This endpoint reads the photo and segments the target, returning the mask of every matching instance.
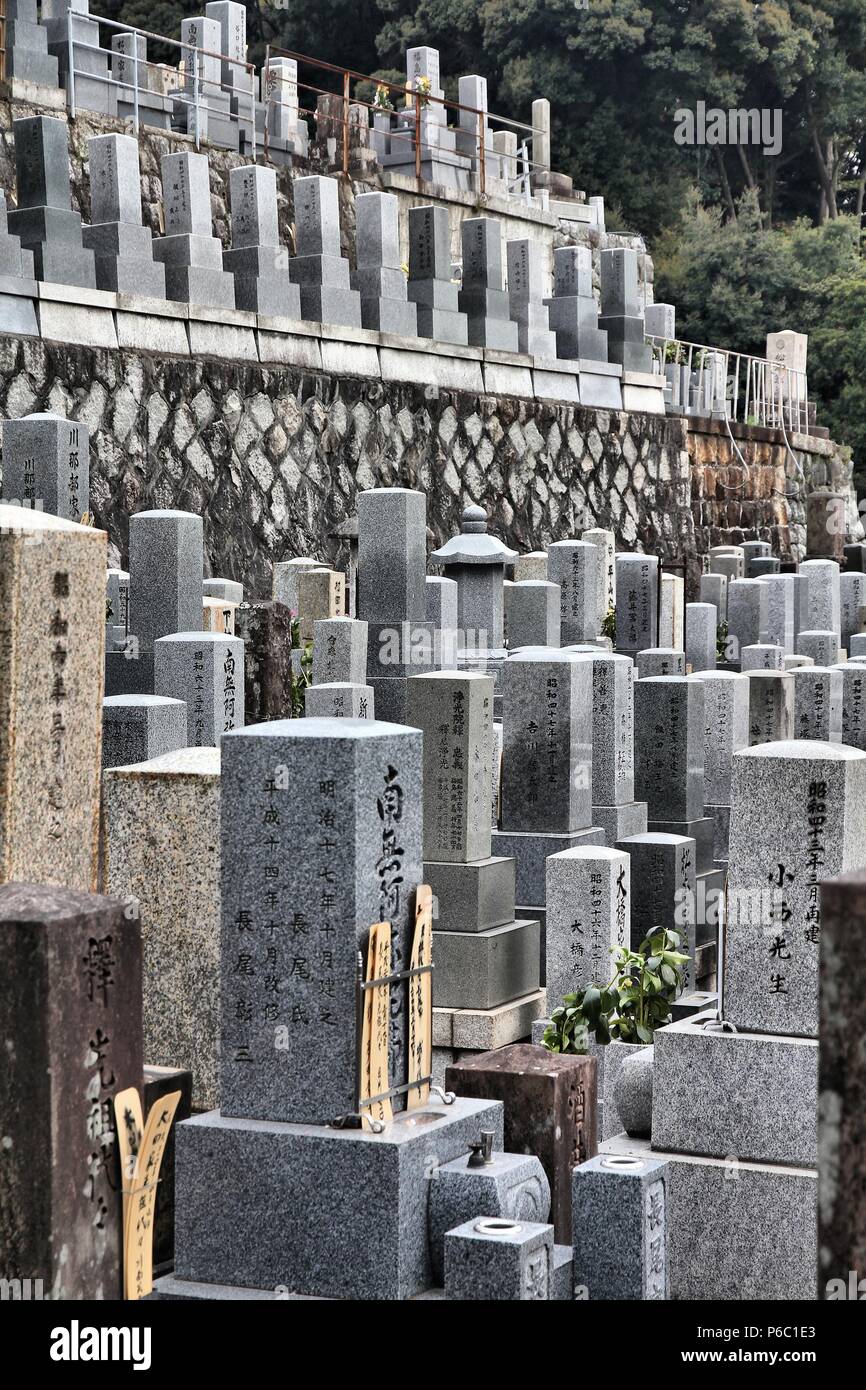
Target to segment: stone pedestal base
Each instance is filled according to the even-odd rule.
[[[604,844],[604,831],[596,826],[564,833],[494,831],[492,837],[492,854],[513,857],[515,861],[516,898],[518,903],[542,906],[546,903],[546,859],[551,855],[581,846]]]
[[[401,1300],[419,1293],[432,1283],[428,1235],[428,1192],[437,1166],[466,1154],[484,1129],[494,1131],[494,1149],[503,1149],[503,1115],[500,1103],[458,1098],[451,1107],[436,1103],[398,1115],[380,1136],[365,1131],[228,1118],[215,1111],[194,1117],[177,1128],[175,1274],[178,1281],[262,1291],[284,1288],[287,1292],[330,1298]]]
[[[817,1173],[812,1169],[689,1156],[650,1148],[650,1142],[621,1135],[602,1144],[600,1152],[668,1160],[667,1181],[667,1216],[669,1275],[668,1299],[677,1301],[753,1299],[757,1301],[815,1299],[817,1294]]]

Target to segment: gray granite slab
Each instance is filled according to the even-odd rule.
[[[553,1226],[525,1221],[517,1222],[505,1221],[498,1227],[479,1227],[477,1220],[472,1220],[447,1233],[445,1239],[445,1298],[459,1301],[550,1301],[553,1282]]]
[[[540,928],[538,921],[517,920],[502,926],[474,932],[433,931],[433,955],[435,967],[433,979],[433,1001],[436,1008],[491,1009],[534,992],[539,988]]]
[[[604,988],[615,973],[614,953],[617,947],[631,948],[631,867],[629,855],[623,851],[598,847],[581,847],[549,857],[547,871],[545,954],[546,958],[545,984],[551,1008],[558,1007],[566,994],[577,992],[593,982]]]
[[[573,1244],[575,1297],[592,1300],[664,1300],[667,1296],[667,1251],[668,1233],[667,1190],[668,1170],[665,1161],[651,1157],[641,1159],[600,1154],[575,1168],[572,1177]]]
[[[547,1223],[550,1213],[550,1186],[542,1165],[535,1155],[494,1152],[491,1161],[481,1167],[470,1167],[465,1156],[438,1167],[435,1181],[430,1185],[429,1216],[430,1247],[433,1276],[439,1282],[444,1281],[444,1252],[446,1233],[465,1223],[481,1217],[502,1219],[514,1222]]]
[[[635,708],[635,797],[647,802],[649,819],[693,820],[701,816],[703,810],[704,782],[704,722],[705,714],[703,684],[681,676],[658,676],[637,681],[634,688]]]

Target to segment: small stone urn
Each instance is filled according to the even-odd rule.
[[[627,1134],[633,1138],[651,1138],[652,1120],[653,1046],[642,1046],[621,1063],[614,1089],[614,1102],[621,1122]]]

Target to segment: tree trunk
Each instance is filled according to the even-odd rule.
[[[810,127],[813,151],[817,167],[822,194],[819,219],[822,223],[828,220],[835,220],[838,216],[835,194],[833,183],[832,170],[828,164],[813,120]],[[832,158],[832,141],[828,141],[828,144]]]
[[[721,148],[715,145],[714,150],[722,189],[727,209],[731,220],[737,220],[736,207],[733,198]]]

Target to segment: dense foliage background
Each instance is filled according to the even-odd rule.
[[[553,106],[553,167],[572,175],[578,187],[606,196],[609,229],[644,233],[656,262],[656,298],[676,302],[680,337],[762,354],[766,331],[791,326],[810,333],[810,386],[825,424],[856,449],[866,490],[866,388],[861,351],[866,345],[866,274],[859,241],[866,177],[866,0],[647,0],[288,0],[281,9],[255,0],[248,7],[251,56],[258,63],[268,42],[373,75],[402,80],[406,47],[425,42],[441,49],[446,96],[456,96],[456,78],[469,71],[488,76],[490,110],[528,120],[532,98],[546,95]],[[675,113],[702,100],[709,107],[781,110],[782,146],[775,157],[754,146],[684,146],[674,142]],[[175,36],[182,16],[204,10],[196,0],[102,0],[93,10]]]

